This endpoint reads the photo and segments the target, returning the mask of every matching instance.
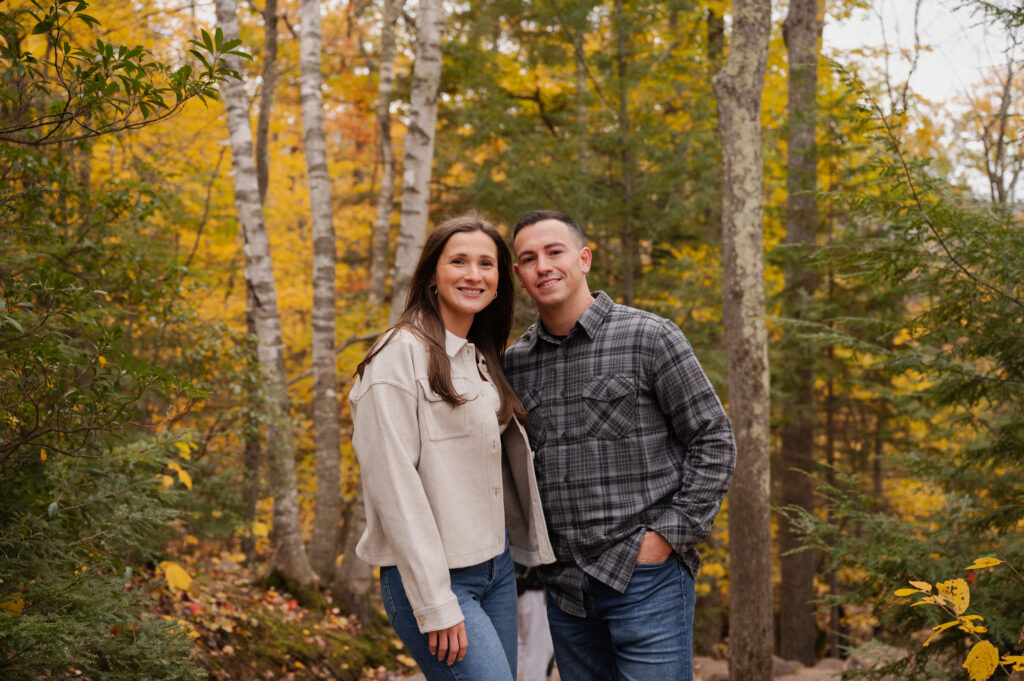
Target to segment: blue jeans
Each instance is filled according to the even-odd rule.
[[[564,612],[548,598],[548,614],[558,670],[562,681],[693,681],[692,640],[695,595],[693,578],[686,567],[674,556],[664,562],[651,564],[638,563],[626,591],[622,594],[585,574],[583,586],[585,617],[577,617]]]
[[[410,652],[428,681],[515,681],[518,631],[517,600],[513,563],[506,543],[505,551],[491,560],[472,566],[450,570],[452,591],[456,594],[465,619],[467,650],[464,659],[450,666],[429,653],[427,634],[420,633],[397,568],[393,566],[382,567],[380,573],[381,590],[384,606],[391,624]]]

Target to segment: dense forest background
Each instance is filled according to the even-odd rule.
[[[3,679],[389,678],[414,666],[374,606],[373,573],[350,552],[362,522],[346,392],[357,362],[402,303],[402,287],[429,223],[477,209],[505,227],[534,207],[565,209],[585,227],[595,255],[590,287],[679,323],[733,416],[754,414],[740,441],[741,488],[735,487],[707,544],[698,585],[696,652],[731,661],[734,679],[771,678],[771,653],[804,664],[876,651],[875,667],[853,673],[936,679],[1006,677],[1024,668],[1024,238],[1019,181],[1024,165],[1024,102],[1019,3],[962,0],[958,11],[991,29],[999,62],[953,102],[930,102],[868,56],[914,69],[927,44],[875,54],[822,52],[822,26],[874,8],[872,0],[761,2],[333,0],[173,1],[4,0],[0,8],[0,673]],[[732,106],[747,103],[761,120],[755,183],[741,186]],[[733,348],[740,336],[766,357],[764,391],[746,390]],[[745,219],[759,273],[745,285],[731,266]],[[757,50],[758,24],[765,29],[760,69],[731,72],[745,49]],[[533,305],[521,297],[515,332],[532,322]],[[759,314],[729,302],[752,292]],[[764,624],[736,614],[741,606],[765,614]],[[729,86],[764,71],[751,88]],[[742,570],[767,565],[755,582]],[[914,0],[920,18],[933,0]]]

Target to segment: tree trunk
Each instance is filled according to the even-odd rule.
[[[807,306],[812,299],[816,284],[814,275],[806,265],[805,252],[814,245],[818,219],[817,204],[816,98],[819,43],[822,23],[819,19],[819,0],[792,0],[782,29],[789,56],[787,151],[787,187],[786,242],[790,247],[785,274],[784,315],[796,319],[808,319]],[[784,422],[781,429],[781,500],[783,505],[813,510],[813,490],[811,474],[814,466],[814,371],[808,358],[813,356],[813,348],[805,341],[793,338],[794,332],[788,330],[783,341],[784,370],[781,374]],[[779,655],[812,667],[816,660],[816,638],[814,582],[816,559],[813,551],[785,555],[801,545],[784,513],[780,518],[779,540],[781,569],[779,635]]]
[[[618,117],[621,172],[620,182],[620,198],[622,205],[622,211],[619,228],[622,250],[621,270],[623,299],[623,304],[632,306],[635,302],[636,290],[636,274],[639,257],[636,231],[633,221],[632,206],[634,159],[630,136],[631,128],[629,101],[630,96],[628,75],[630,29],[622,0],[615,0],[614,19],[616,35],[616,60],[619,101]]]
[[[763,156],[761,130],[761,102],[771,23],[771,0],[736,0],[733,5],[733,33],[725,65],[712,81],[717,98],[724,165],[723,202],[723,313],[726,343],[730,413],[736,437],[738,459],[728,505],[730,544],[730,678],[736,681],[766,681],[772,678],[772,562],[770,502],[769,411],[769,384],[765,314],[763,239]]]
[[[392,282],[391,306],[388,324],[393,325],[405,306],[408,283],[423,246],[429,210],[429,191],[437,113],[437,101],[441,77],[443,12],[440,0],[421,0],[418,7],[415,59],[410,97],[410,120],[404,143],[404,166],[401,219],[398,246]],[[346,537],[343,561],[332,588],[336,601],[351,612],[369,617],[372,612],[369,593],[373,583],[371,568],[355,556],[355,547],[365,527],[365,512],[362,491],[360,486]]]
[[[442,48],[443,10],[440,0],[420,0],[417,11],[415,57],[410,96],[410,118],[404,144],[403,180],[400,228],[393,276],[389,325],[394,323],[404,308],[407,296],[407,287],[424,242],[429,214],[430,183],[437,114],[437,104],[442,68]]]
[[[315,514],[310,553],[313,569],[326,582],[333,576],[338,549],[337,541],[341,510],[340,433],[335,356],[335,299],[336,251],[330,178],[328,171],[323,119],[320,0],[302,0],[300,6],[300,93],[313,234],[312,366],[314,379],[313,409],[316,458],[316,489]]]
[[[269,180],[269,153],[268,148],[269,130],[274,92],[277,78],[276,60],[277,56],[277,0],[267,0],[263,15],[265,28],[264,55],[260,104],[257,122],[256,147],[256,163],[259,192],[261,203],[265,202],[266,193]]]
[[[401,8],[401,0],[384,0],[384,19],[381,31],[380,62],[378,72],[378,97],[376,107],[378,131],[378,148],[381,164],[381,182],[377,197],[377,206],[371,242],[369,300],[371,307],[376,307],[384,301],[386,293],[387,253],[390,228],[390,221],[395,189],[395,158],[392,146],[390,108],[394,84],[395,40],[395,27]]]
[[[274,496],[274,552],[271,568],[281,573],[285,579],[302,587],[313,586],[316,582],[302,539],[295,471],[293,440],[290,430],[290,413],[285,378],[283,346],[269,243],[259,193],[247,99],[241,79],[229,79],[220,86],[226,108],[235,183],[235,200],[245,240],[246,281],[255,301],[254,312],[257,340],[257,353],[267,396],[264,403],[266,440],[271,489]],[[217,21],[227,40],[236,39],[239,33],[236,0],[216,0]],[[224,55],[227,67],[241,73],[240,59],[232,55]]]
[[[256,563],[256,543],[252,528],[256,518],[261,489],[260,483],[264,457],[257,416],[260,406],[255,385],[248,385],[246,400],[247,406],[244,418],[243,433],[244,447],[243,470],[243,510],[248,530],[243,536],[241,544],[248,563]],[[251,288],[247,286],[246,320],[247,324],[246,350],[250,355],[251,361],[257,361],[255,345],[249,340],[256,335],[254,311],[255,305]]]

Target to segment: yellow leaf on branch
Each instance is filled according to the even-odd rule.
[[[189,474],[176,462],[170,462],[167,467],[176,472],[180,481],[190,490],[193,488],[192,480]]]
[[[174,445],[178,451],[182,459],[187,460],[191,460],[191,448],[189,443],[179,441],[174,443]]]
[[[970,601],[970,593],[968,583],[963,579],[958,578],[941,582],[936,585],[939,596],[946,600],[950,604],[957,615],[961,614],[968,608]]]
[[[962,666],[966,669],[972,681],[984,681],[992,675],[999,661],[999,652],[989,641],[980,641],[973,646]]]
[[[959,620],[953,620],[933,627],[933,629],[936,633],[931,636],[923,643],[923,647],[926,647],[944,631],[960,623]]]
[[[984,557],[976,559],[970,566],[964,569],[971,570],[980,569],[992,567],[996,565],[1004,563],[1006,561],[992,557]]]
[[[927,582],[910,580],[909,583],[916,588],[926,592],[931,592],[932,588],[931,584]]]
[[[169,585],[173,588],[183,590],[188,590],[192,580],[191,576],[182,568],[176,563],[172,561],[162,561],[159,565]]]
[[[252,532],[253,536],[257,537],[261,537],[265,538],[269,536],[269,528],[268,524],[260,521],[254,521],[252,524]]]
[[[1024,655],[1004,655],[1001,661],[1004,664],[1013,664],[1013,671],[1024,671]]]

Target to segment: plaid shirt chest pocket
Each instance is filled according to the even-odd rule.
[[[467,404],[454,406],[443,400],[442,396],[434,392],[430,387],[428,378],[419,378],[418,382],[423,399],[420,406],[420,417],[425,424],[427,436],[433,441],[445,440],[469,436],[469,422]],[[464,379],[453,378],[453,384],[457,392],[465,399],[470,400],[476,398],[476,393],[469,394],[468,383]]]
[[[596,376],[587,380],[582,389],[584,416],[588,433],[597,438],[607,440],[617,440],[627,435],[637,427],[637,408],[636,385],[634,377],[627,374]]]

